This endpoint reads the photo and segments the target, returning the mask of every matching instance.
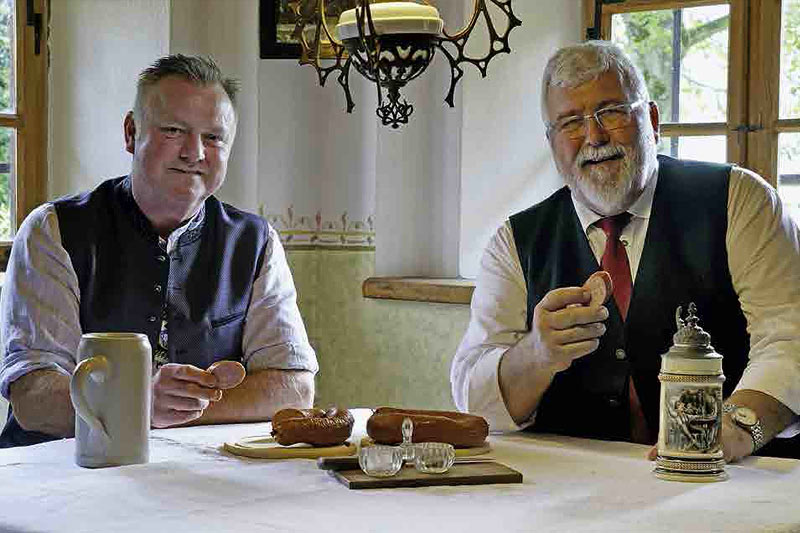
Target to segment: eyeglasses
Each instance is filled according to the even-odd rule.
[[[644,98],[635,102],[615,105],[600,109],[593,113],[582,116],[567,116],[547,125],[547,133],[548,139],[554,134],[563,135],[570,139],[579,139],[585,137],[587,133],[587,120],[594,119],[605,131],[612,131],[629,126],[633,120],[633,111],[645,103]]]

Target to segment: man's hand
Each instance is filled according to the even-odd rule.
[[[722,429],[721,436],[724,458],[727,463],[735,462],[754,453],[754,444],[752,436],[744,429],[735,424],[732,419],[730,414],[724,414],[722,420]]]
[[[523,423],[535,411],[542,396],[549,386],[555,374],[568,368],[574,360],[594,352],[599,347],[599,338],[607,331],[603,322],[609,315],[607,308],[601,305],[589,306],[592,292],[579,286],[555,289],[547,293],[534,309],[530,332],[504,354],[501,360],[499,371],[500,388],[509,413],[517,423]]]
[[[721,442],[723,450],[724,459],[726,463],[736,462],[745,457],[751,455],[754,451],[754,447],[752,438],[749,433],[735,424],[729,414],[723,415],[722,423]],[[653,446],[648,453],[648,459],[652,461],[657,458],[658,451],[657,446]]]
[[[606,330],[604,322],[609,316],[606,306],[588,306],[591,299],[591,292],[586,289],[575,287],[553,289],[535,306],[530,333],[523,340],[534,359],[543,364],[551,367],[555,373],[569,368],[573,360],[594,352],[599,346],[599,340]]]
[[[222,391],[215,388],[218,382],[213,374],[191,365],[170,363],[162,366],[153,377],[151,423],[154,428],[163,428],[185,423],[200,418],[210,402],[219,401],[222,397]]]

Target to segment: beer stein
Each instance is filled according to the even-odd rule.
[[[721,440],[723,395],[722,386],[725,379],[722,369],[722,355],[716,353],[710,343],[710,335],[699,326],[696,306],[690,302],[686,319],[682,319],[682,308],[678,307],[676,317],[678,330],[673,338],[674,346],[663,355],[659,380],[661,385],[658,451],[654,473],[657,477],[668,480],[705,482],[720,481],[727,478]]]
[[[151,347],[146,335],[134,333],[89,333],[82,335],[78,350],[78,364],[73,373],[70,384],[70,394],[76,413],[75,441],[76,445],[75,458],[77,465],[90,468],[148,462],[151,400]]]

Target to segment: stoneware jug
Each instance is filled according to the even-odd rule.
[[[89,468],[144,463],[149,461],[149,440],[151,397],[151,347],[146,335],[135,333],[90,333],[82,335],[78,351],[78,364],[71,378],[70,393],[76,414],[75,440],[76,444],[75,457],[77,465]]]

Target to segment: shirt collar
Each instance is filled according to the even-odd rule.
[[[159,236],[159,243],[169,253],[174,249],[180,239],[184,234],[199,230],[203,224],[205,211],[203,203],[198,210],[188,221],[171,232],[166,240]]]
[[[653,200],[658,177],[658,169],[656,168],[652,177],[648,182],[643,192],[631,206],[627,210],[633,217],[638,218],[649,219],[651,213]],[[584,232],[587,232],[589,227],[603,217],[592,210],[575,199],[575,195],[571,195],[572,201]]]

